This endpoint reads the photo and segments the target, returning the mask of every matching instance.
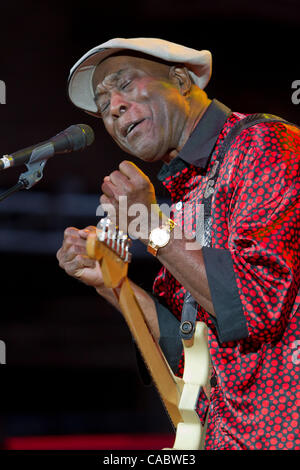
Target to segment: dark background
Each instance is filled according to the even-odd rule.
[[[29,191],[20,192],[0,203],[1,306],[0,325],[0,339],[6,343],[7,364],[0,367],[0,427],[3,437],[56,434],[170,432],[171,428],[155,390],[142,385],[137,372],[131,337],[121,316],[98,297],[93,290],[68,277],[58,266],[55,254],[61,243],[65,226],[83,227],[97,222],[96,212],[102,178],[116,168],[119,162],[128,157],[106,135],[101,122],[77,109],[69,102],[66,93],[66,82],[69,69],[87,50],[113,37],[159,37],[198,49],[210,49],[213,55],[213,75],[206,90],[210,98],[217,98],[233,110],[248,113],[269,112],[299,124],[300,105],[294,105],[291,100],[293,80],[300,79],[299,62],[299,6],[297,0],[236,1],[168,1],[92,2],[12,2],[1,5],[0,79],[5,81],[7,89],[6,104],[0,106],[0,138],[2,155],[47,139],[70,125],[83,122],[92,126],[96,135],[95,143],[84,152],[51,159],[46,166],[43,180]],[[153,258],[145,254],[145,248],[135,243],[133,248],[134,260],[130,268],[130,277],[149,290],[158,265]],[[19,167],[0,173],[0,192],[16,183],[23,168]],[[135,161],[149,176],[155,185],[159,199],[167,196],[155,178],[160,165],[146,165]]]

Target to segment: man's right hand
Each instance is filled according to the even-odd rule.
[[[58,251],[56,255],[59,262],[59,266],[69,275],[77,279],[90,286],[97,288],[103,288],[104,286],[101,270],[98,262],[89,258],[86,254],[86,241],[88,234],[95,231],[96,227],[90,226],[81,230],[71,227],[67,228],[64,233],[64,238],[62,246]]]
[[[98,262],[89,258],[86,254],[86,240],[89,233],[95,232],[96,227],[90,226],[82,230],[71,227],[66,229],[64,233],[64,238],[62,246],[57,253],[57,257],[60,267],[64,269],[69,275],[80,280],[84,283],[88,285],[96,288],[97,293],[113,305],[117,310],[121,311],[118,301],[112,289],[105,287],[100,267]],[[147,319],[148,324],[152,331],[153,335],[158,341],[160,333],[155,304],[153,300],[146,291],[130,281],[131,288],[133,289],[135,296]]]

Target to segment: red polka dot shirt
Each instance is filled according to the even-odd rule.
[[[197,319],[205,322],[209,329],[209,346],[213,367],[211,400],[209,408],[206,449],[300,449],[298,429],[299,419],[299,393],[298,384],[300,357],[300,341],[297,336],[299,319],[300,254],[300,131],[294,125],[279,123],[260,123],[243,131],[233,142],[222,163],[212,202],[212,246],[202,248],[216,318],[199,306]],[[196,230],[197,214],[196,206],[203,202],[203,194],[207,179],[217,157],[223,140],[234,124],[246,115],[232,112],[226,107],[214,99],[178,157],[160,171],[159,178],[170,192],[174,220],[192,234]],[[174,347],[180,343],[176,332],[181,316],[185,289],[163,266],[155,279],[153,290],[156,301],[161,333],[161,346],[174,363]],[[201,390],[197,411],[203,423],[209,403]],[[179,355],[176,374],[181,377],[183,370],[183,357]]]

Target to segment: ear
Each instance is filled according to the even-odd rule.
[[[182,94],[183,95],[187,95],[191,89],[192,83],[187,67],[175,65],[177,66],[171,66],[169,73],[169,77],[172,82],[179,88]]]

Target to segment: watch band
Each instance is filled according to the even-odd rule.
[[[153,242],[149,242],[147,246],[147,251],[154,256],[157,256],[157,254],[159,247],[153,244],[151,243]]]

